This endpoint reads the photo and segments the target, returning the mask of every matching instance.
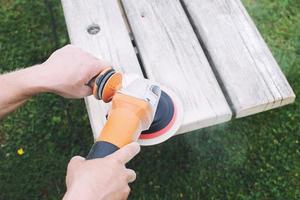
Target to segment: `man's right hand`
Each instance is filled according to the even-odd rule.
[[[40,81],[46,89],[46,92],[52,92],[60,95],[67,98],[82,98],[92,94],[92,89],[87,85],[91,79],[100,73],[104,68],[111,66],[103,60],[101,60],[73,45],[67,45],[62,48],[55,51],[43,64],[39,65],[40,75]]]
[[[104,158],[97,159],[91,160],[86,160],[82,157],[78,156],[73,157],[70,161],[68,165],[66,180],[67,190],[63,200],[75,200],[79,199],[94,200],[100,200],[107,199],[112,200],[127,199],[130,192],[130,188],[128,184],[132,182],[136,179],[136,175],[134,171],[126,168],[125,164],[130,161],[133,157],[139,153],[140,147],[138,143],[134,142],[125,146],[114,153]]]

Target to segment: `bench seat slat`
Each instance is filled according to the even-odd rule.
[[[273,56],[240,0],[182,0],[194,26],[207,51],[213,65],[229,97],[235,113],[237,117],[242,117],[288,104],[294,101],[295,95],[281,70]]]
[[[193,29],[181,5],[179,0],[164,0],[160,1],[146,0],[123,0],[122,2],[142,61],[143,65],[148,77],[170,88],[178,94],[183,104],[184,110],[184,120],[180,132],[182,133],[219,123],[227,121],[231,119],[231,111],[220,88]]]

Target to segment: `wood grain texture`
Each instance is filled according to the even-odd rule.
[[[120,9],[119,4],[117,0],[62,0],[63,7],[68,30],[71,43],[89,52],[95,56],[110,61],[116,70],[129,73],[134,73],[142,75],[140,67],[125,24]],[[106,120],[105,116],[109,107],[91,96],[85,99],[90,121],[95,138],[96,138]],[[99,25],[100,31],[95,34],[90,34],[86,31],[92,25]]]
[[[182,133],[219,123],[227,121],[231,119],[231,112],[214,75],[196,36],[180,3],[178,0],[123,0],[122,2],[130,25],[142,60],[143,66],[149,78],[156,81],[169,88],[179,95],[184,107],[184,117],[183,124],[179,132]]]
[[[242,117],[291,103],[295,100],[295,95],[277,63],[271,53],[250,17],[240,1],[241,0],[181,0],[189,15],[191,20],[207,51],[220,80],[222,83],[230,99],[237,117]]]

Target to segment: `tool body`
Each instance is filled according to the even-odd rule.
[[[182,118],[178,117],[176,105],[178,101],[174,102],[170,96],[156,83],[147,79],[137,77],[130,81],[131,82],[124,87],[123,80],[123,75],[110,68],[108,68],[101,73],[95,80],[93,90],[93,94],[96,99],[102,100],[106,103],[111,102],[111,108],[107,116],[107,121],[104,125],[99,136],[88,154],[87,159],[102,158],[114,152],[120,148],[133,141],[137,141],[143,145],[150,145],[162,142],[175,134],[179,127],[180,122]],[[158,140],[155,138],[161,138]]]

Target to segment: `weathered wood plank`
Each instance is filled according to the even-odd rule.
[[[227,121],[231,119],[231,112],[208,62],[196,36],[180,3],[178,0],[164,0],[160,1],[146,0],[123,0],[123,5],[131,27],[143,64],[143,66],[149,78],[158,82],[172,89],[175,93],[180,94],[184,109],[184,121],[180,131],[182,133],[215,124]]]
[[[142,75],[140,67],[125,24],[121,13],[119,5],[117,0],[62,0],[63,7],[68,30],[71,43],[89,52],[97,57],[110,61],[117,70],[129,73],[136,73]],[[90,121],[95,138],[97,136],[105,121],[105,115],[107,112],[108,107],[91,96],[86,98],[85,99]],[[98,25],[100,29],[98,33],[94,34],[87,33],[89,32],[86,30],[90,28],[90,32],[97,32],[97,27],[94,25]]]
[[[237,117],[242,117],[273,108],[288,104],[294,101],[295,95],[277,63],[271,53],[250,17],[240,1],[241,0],[182,0],[183,4],[190,15],[191,21],[194,25],[206,49],[216,71],[226,91],[229,96]]]

